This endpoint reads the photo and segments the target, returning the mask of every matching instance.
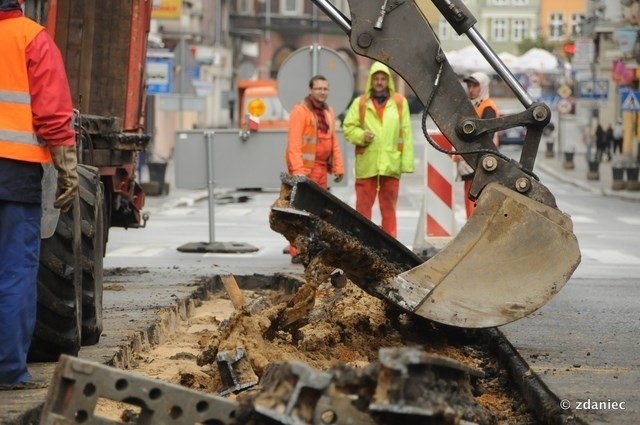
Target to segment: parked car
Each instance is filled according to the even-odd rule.
[[[515,127],[506,130],[500,131],[498,135],[499,144],[500,146],[509,145],[520,145],[524,144],[526,133],[526,129],[523,127]]]
[[[499,146],[508,145],[523,145],[525,140],[526,132],[526,127],[516,127],[505,130],[498,132]],[[555,128],[554,124],[550,121],[543,130],[543,137],[547,138],[551,137],[552,133],[554,132]],[[510,114],[510,112],[506,112],[505,114]]]
[[[498,134],[499,146],[509,145],[523,145],[526,133],[526,127],[514,127],[509,129],[501,131]],[[503,110],[500,115],[512,115],[521,112],[521,110]]]

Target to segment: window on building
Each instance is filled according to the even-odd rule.
[[[237,0],[237,12],[240,14],[253,14],[253,1],[251,0]]]
[[[549,40],[559,40],[563,39],[564,35],[564,18],[562,13],[551,13],[549,21]]]
[[[332,2],[335,7],[344,14],[348,17],[350,14],[348,2],[348,0],[333,0]],[[321,11],[320,14],[322,14]]]
[[[511,23],[511,37],[512,41],[520,42],[526,38],[528,29],[527,21],[524,19],[514,19]]]
[[[466,34],[462,33],[463,34],[456,34],[458,33],[452,30],[451,32],[452,34],[452,40],[466,40],[467,38]]]
[[[582,26],[585,18],[584,14],[574,13],[571,18],[571,35],[574,36],[578,36],[582,34]]]
[[[440,17],[438,24],[438,36],[440,40],[444,40],[447,39],[449,28],[449,24],[444,17]]]
[[[529,0],[512,0],[512,4],[515,6],[524,6],[528,4],[529,2]]]
[[[280,13],[284,15],[300,15],[302,12],[302,4],[300,0],[280,0]]]
[[[493,19],[491,22],[492,39],[495,41],[506,41],[507,37],[507,24],[505,19]]]
[[[506,0],[492,0],[492,4],[495,5],[507,5],[508,1]]]

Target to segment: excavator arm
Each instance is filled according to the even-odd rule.
[[[425,262],[371,287],[371,280],[355,278],[355,282],[366,290],[408,311],[435,321],[455,326],[476,328],[498,326],[522,318],[544,305],[563,287],[580,262],[580,253],[570,217],[558,209],[553,195],[539,180],[533,171],[542,129],[550,122],[551,112],[546,104],[534,102],[473,26],[476,20],[460,0],[431,0],[459,34],[465,33],[512,90],[526,109],[521,113],[492,119],[479,119],[457,76],[449,64],[429,23],[414,0],[349,0],[351,19],[347,18],[327,0],[311,0],[349,35],[352,48],[356,53],[385,63],[405,80],[424,104],[423,131],[427,141],[443,153],[460,155],[476,170],[469,197],[477,202],[476,210],[456,237],[436,255]],[[516,126],[525,126],[527,131],[521,158],[517,161],[502,154],[493,143],[490,133]],[[456,150],[450,152],[432,140],[426,130],[427,113]],[[292,189],[290,206],[295,207],[297,192],[314,185],[303,184],[299,190]],[[350,234],[362,241],[364,231]],[[345,231],[343,223],[335,222],[336,227]]]
[[[411,0],[384,0],[374,1],[350,0],[352,21],[345,17],[328,0],[311,0],[349,34],[352,49],[358,54],[383,62],[395,71],[408,83],[425,106],[424,119],[427,113],[461,156],[476,170],[477,175],[471,193],[472,199],[477,199],[485,186],[491,182],[496,182],[539,202],[555,207],[555,200],[547,188],[540,184],[532,171],[542,130],[551,120],[551,112],[547,104],[534,102],[473,26],[476,20],[460,0],[432,0],[460,35],[464,32],[474,43],[526,108],[522,113],[488,120],[478,118],[458,77],[449,64],[432,29],[417,3]],[[523,125],[527,130],[527,137],[519,163],[500,153],[492,142],[490,135],[496,131]],[[435,144],[425,131],[425,136],[430,143]]]

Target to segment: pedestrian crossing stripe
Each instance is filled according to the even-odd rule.
[[[635,91],[630,90],[624,94],[622,98],[621,109],[631,111],[640,111],[640,101],[639,101]]]

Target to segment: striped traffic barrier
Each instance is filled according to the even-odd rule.
[[[454,209],[454,193],[455,165],[450,156],[435,149],[430,143],[427,143],[424,151],[425,177],[424,193],[420,217],[413,247],[414,251],[420,251],[425,245],[440,249],[449,242],[456,232]],[[452,145],[439,130],[429,130],[429,136],[441,147],[448,150],[453,150]]]

